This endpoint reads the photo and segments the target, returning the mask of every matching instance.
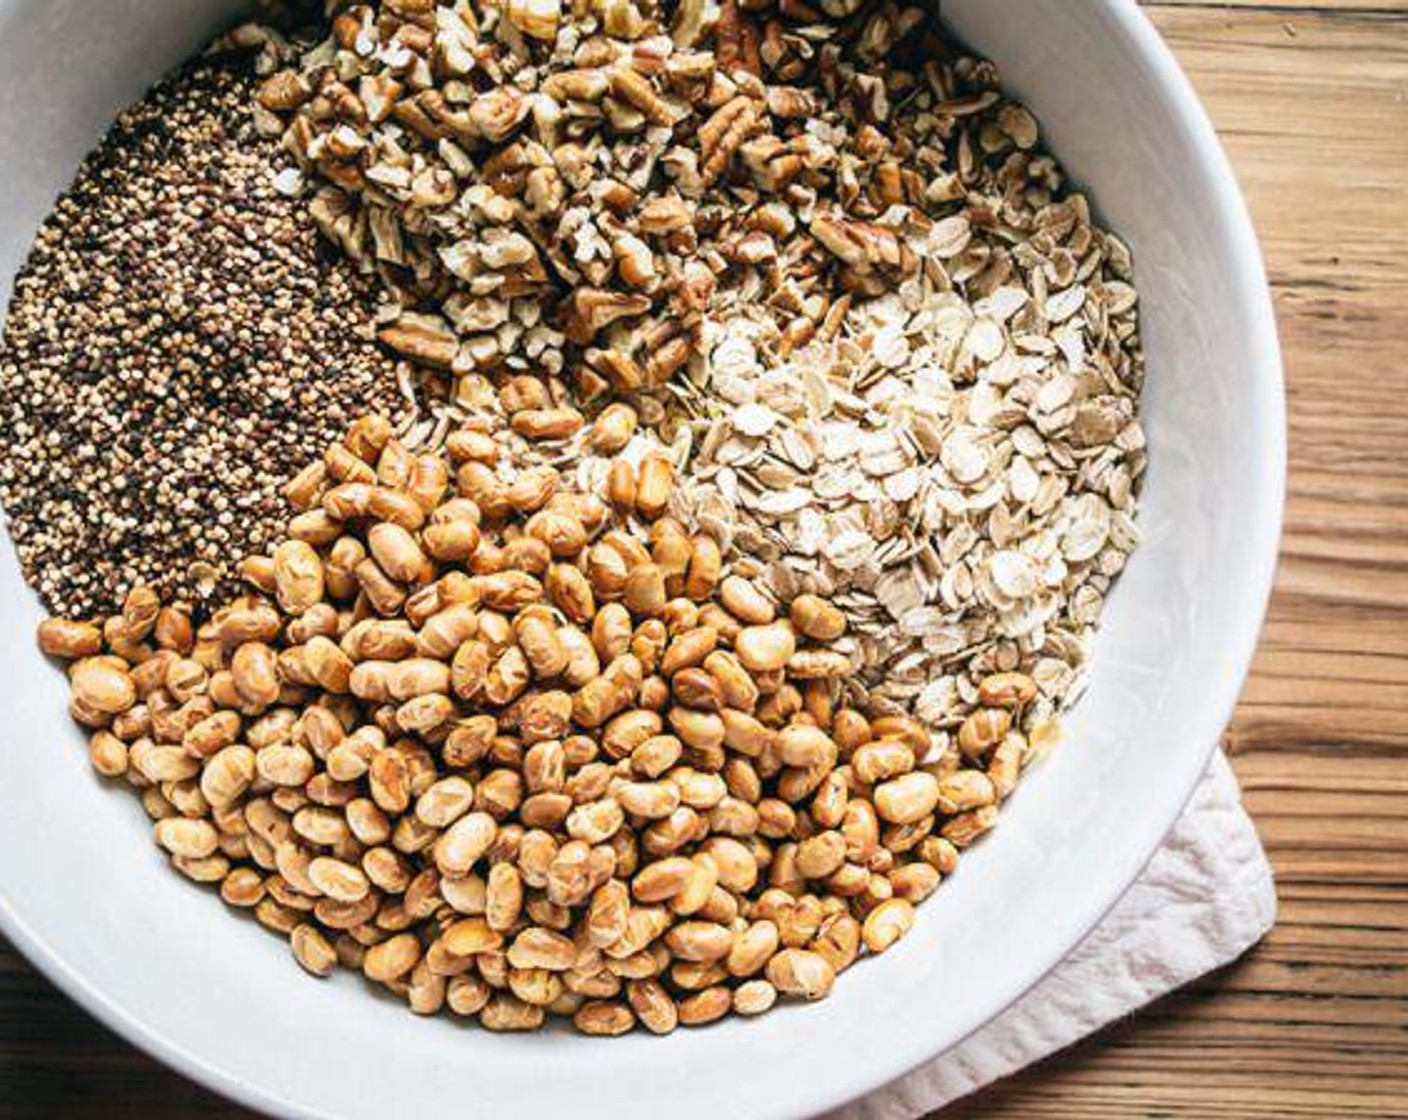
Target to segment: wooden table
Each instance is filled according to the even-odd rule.
[[[1290,505],[1277,589],[1256,666],[1228,738],[1234,761],[1279,878],[1280,921],[1266,942],[1241,962],[953,1110],[964,1116],[1408,1116],[1408,0],[1292,2],[1278,4],[1162,2],[1147,6],[1203,96],[1233,159],[1257,222],[1274,287],[1289,380],[1291,439]],[[173,1074],[91,1022],[0,941],[0,1119],[249,1117]]]

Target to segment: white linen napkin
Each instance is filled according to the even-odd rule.
[[[828,1115],[828,1120],[914,1120],[1073,1043],[1101,1027],[1241,955],[1265,934],[1274,922],[1276,905],[1272,873],[1252,822],[1242,806],[1236,777],[1220,749],[1179,820],[1142,874],[1101,923],[1054,971],[1000,1016],[945,1053],[899,1079]]]

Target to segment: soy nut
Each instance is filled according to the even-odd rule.
[[[182,817],[173,817],[157,822],[154,828],[154,835],[157,843],[170,854],[188,859],[201,859],[212,855],[218,848],[219,834],[211,822],[200,819],[189,819]]]
[[[434,856],[437,867],[446,875],[457,876],[467,874],[476,862],[488,852],[498,832],[498,825],[488,813],[476,811],[458,819],[441,836],[434,845]]]
[[[275,592],[280,606],[288,615],[299,616],[323,599],[325,586],[323,564],[313,546],[303,540],[291,539],[280,544],[274,551],[274,570]]]
[[[973,770],[960,770],[940,780],[938,808],[947,816],[993,804],[997,799],[997,793],[992,779],[984,772]]]
[[[734,652],[744,667],[753,672],[772,672],[784,669],[796,651],[796,638],[789,622],[775,622],[765,625],[743,627],[734,643]]]
[[[606,407],[597,417],[590,430],[589,439],[594,450],[603,455],[612,455],[624,448],[634,434],[638,423],[637,411],[628,404],[617,402]]]
[[[572,967],[577,951],[571,939],[543,927],[533,927],[520,932],[507,951],[507,960],[511,967],[522,969],[544,969],[551,972],[562,972]]]
[[[862,939],[867,949],[875,954],[883,952],[904,936],[912,927],[915,917],[914,905],[904,898],[892,897],[876,906],[866,917],[862,927]]]
[[[1021,707],[1031,702],[1037,694],[1037,686],[1034,680],[1026,674],[1015,672],[1003,672],[987,676],[979,684],[979,697],[982,703],[991,707],[1008,708]]]
[[[805,636],[815,641],[828,642],[836,640],[845,634],[847,627],[846,616],[842,610],[817,595],[803,594],[793,600],[789,613],[793,625]]]
[[[375,524],[366,535],[372,557],[387,576],[400,583],[408,583],[415,579],[422,569],[426,561],[425,555],[411,533],[402,526],[389,521]]]
[[[846,841],[839,831],[829,830],[807,838],[799,843],[797,851],[797,869],[807,879],[824,879],[840,869],[846,860]]]
[[[232,658],[230,668],[235,689],[247,703],[257,708],[266,707],[277,700],[280,690],[277,656],[272,648],[263,642],[251,641],[243,644],[237,648]]]
[[[320,856],[311,860],[308,867],[308,878],[324,895],[337,901],[352,903],[360,901],[369,893],[370,885],[363,871],[357,867],[334,858]]]
[[[573,1018],[574,1026],[584,1034],[596,1036],[618,1036],[629,1032],[635,1025],[636,1017],[628,1007],[618,1002],[610,1001],[588,1001],[577,1010]]]
[[[692,554],[685,575],[683,590],[687,598],[699,603],[712,595],[719,581],[723,565],[721,547],[712,537],[700,534],[692,538]]]
[[[733,991],[733,1009],[735,1013],[745,1016],[755,1016],[763,1014],[775,1004],[778,992],[767,980],[758,979],[745,982]]]
[[[875,808],[881,818],[890,824],[911,824],[919,821],[933,812],[938,805],[940,794],[939,781],[931,775],[922,771],[915,771],[888,781],[876,787],[874,795]]]
[[[103,642],[102,634],[97,626],[90,623],[53,618],[43,621],[38,628],[38,642],[42,652],[49,656],[69,660],[87,657],[100,653]]]
[[[916,760],[913,750],[905,743],[894,740],[878,740],[864,744],[855,750],[851,757],[851,766],[856,777],[865,784],[873,784],[902,775],[914,769]]]
[[[502,934],[490,926],[485,917],[473,916],[455,922],[446,929],[441,941],[449,953],[461,957],[496,951],[502,946],[503,940]]]
[[[400,933],[368,949],[363,960],[363,971],[367,978],[375,982],[390,983],[402,978],[412,970],[421,958],[421,946],[415,935],[408,933]]]
[[[665,943],[679,960],[707,963],[723,960],[729,955],[734,939],[732,932],[724,926],[712,922],[691,920],[675,924],[665,935]]]
[[[792,724],[777,732],[775,743],[778,756],[787,766],[805,769],[828,767],[835,763],[838,753],[837,745],[823,730],[807,724]]]
[[[636,500],[636,509],[645,520],[654,520],[663,514],[668,506],[674,490],[674,470],[669,460],[658,454],[651,454],[644,459],[639,467]]]
[[[775,923],[765,918],[748,924],[747,929],[736,935],[726,960],[726,967],[730,975],[737,977],[753,976],[761,971],[779,948],[779,932]]]
[[[137,702],[136,686],[121,659],[102,656],[93,656],[77,661],[70,670],[70,682],[74,701],[83,709],[97,713],[102,716],[111,716],[127,711]]]
[[[981,708],[968,716],[960,726],[957,738],[958,746],[966,757],[977,759],[1001,742],[1011,728],[1013,718],[1007,710],[1000,708]]]
[[[647,978],[628,981],[626,988],[628,1002],[643,1026],[654,1034],[667,1034],[675,1029],[679,1021],[678,1009],[665,987],[656,980]]]
[[[835,971],[830,963],[818,953],[806,950],[789,948],[781,951],[771,958],[766,967],[766,978],[780,993],[799,996],[809,1001],[825,998],[830,992],[835,982]]]
[[[766,625],[776,620],[776,610],[773,604],[751,581],[735,575],[724,578],[719,590],[720,600],[725,608],[742,622],[751,625]]]
[[[301,966],[312,975],[324,978],[332,974],[338,963],[336,951],[319,929],[310,923],[301,923],[290,932],[290,944],[294,957]]]

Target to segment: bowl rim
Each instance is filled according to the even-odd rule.
[[[1199,156],[1198,165],[1209,181],[1218,219],[1226,232],[1229,288],[1242,312],[1248,348],[1255,358],[1245,370],[1264,430],[1254,465],[1256,491],[1266,496],[1249,527],[1254,557],[1239,615],[1228,626],[1227,671],[1197,718],[1199,742],[1179,753],[1176,782],[1169,782],[1162,797],[1151,801],[1139,832],[1110,857],[1119,869],[1099,905],[1068,919],[1022,969],[1014,968],[992,999],[975,1008],[953,1048],[1001,1014],[1044,979],[1102,921],[1144,869],[1185,806],[1231,718],[1254,655],[1276,571],[1286,492],[1286,409],[1283,371],[1271,296],[1262,257],[1247,207],[1226,155],[1192,86],[1148,16],[1131,0],[1105,0],[1111,28],[1171,103],[1176,128]],[[228,1099],[268,1114],[304,1120],[337,1120],[332,1113],[288,1099],[230,1071],[143,1022],[86,979],[44,941],[0,893],[0,930],[37,970],[106,1027],[173,1070]],[[815,1115],[854,1100],[916,1068],[940,1053],[923,1035],[899,1039],[886,1062],[873,1064],[843,1088],[811,1090],[796,1085],[786,1104],[763,1114],[780,1118]]]

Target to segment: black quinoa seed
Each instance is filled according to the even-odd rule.
[[[17,282],[0,344],[0,493],[25,576],[53,613],[74,618],[107,613],[140,581],[167,598],[193,603],[229,589],[235,562],[275,541],[288,515],[281,484],[364,411],[397,415],[401,408],[392,361],[373,342],[374,281],[325,248],[302,200],[282,196],[272,182],[284,162],[276,140],[259,135],[253,124],[253,77],[245,60],[228,57],[193,60],[120,116],[43,226]]]

